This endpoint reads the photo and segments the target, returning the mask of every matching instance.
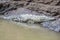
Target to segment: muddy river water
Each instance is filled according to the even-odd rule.
[[[60,40],[60,33],[57,33],[49,30],[42,27],[36,26],[38,28],[32,28],[24,27],[23,28],[24,24],[20,25],[22,24],[17,25],[11,22],[11,23],[8,21],[4,20],[0,20],[0,40]],[[23,25],[23,26],[22,27],[22,25]],[[29,25],[29,27],[30,27],[30,26]]]

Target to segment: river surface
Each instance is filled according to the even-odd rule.
[[[11,22],[4,20],[0,20],[0,40],[60,40],[60,33],[57,33],[47,29],[39,26],[35,26],[35,28],[27,28],[32,26],[24,27],[25,24],[21,24],[23,25],[20,24],[18,26],[15,22],[15,24]]]

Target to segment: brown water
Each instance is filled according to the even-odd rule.
[[[13,23],[7,22],[9,21],[0,20],[0,40],[60,40],[60,33],[57,33],[49,30],[41,27],[37,29],[35,28],[27,28],[20,26],[22,25],[17,25]],[[23,25],[24,25],[24,24],[23,23]],[[36,27],[37,27],[37,26],[36,25]]]

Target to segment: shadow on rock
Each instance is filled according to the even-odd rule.
[[[55,20],[57,21],[49,21],[41,23],[43,27],[44,27],[57,32],[60,32],[60,19]]]

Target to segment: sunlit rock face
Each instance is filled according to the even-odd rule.
[[[60,19],[55,20],[57,21],[49,21],[41,23],[43,26],[44,27],[49,29],[52,30],[57,31],[55,32],[60,32]]]

